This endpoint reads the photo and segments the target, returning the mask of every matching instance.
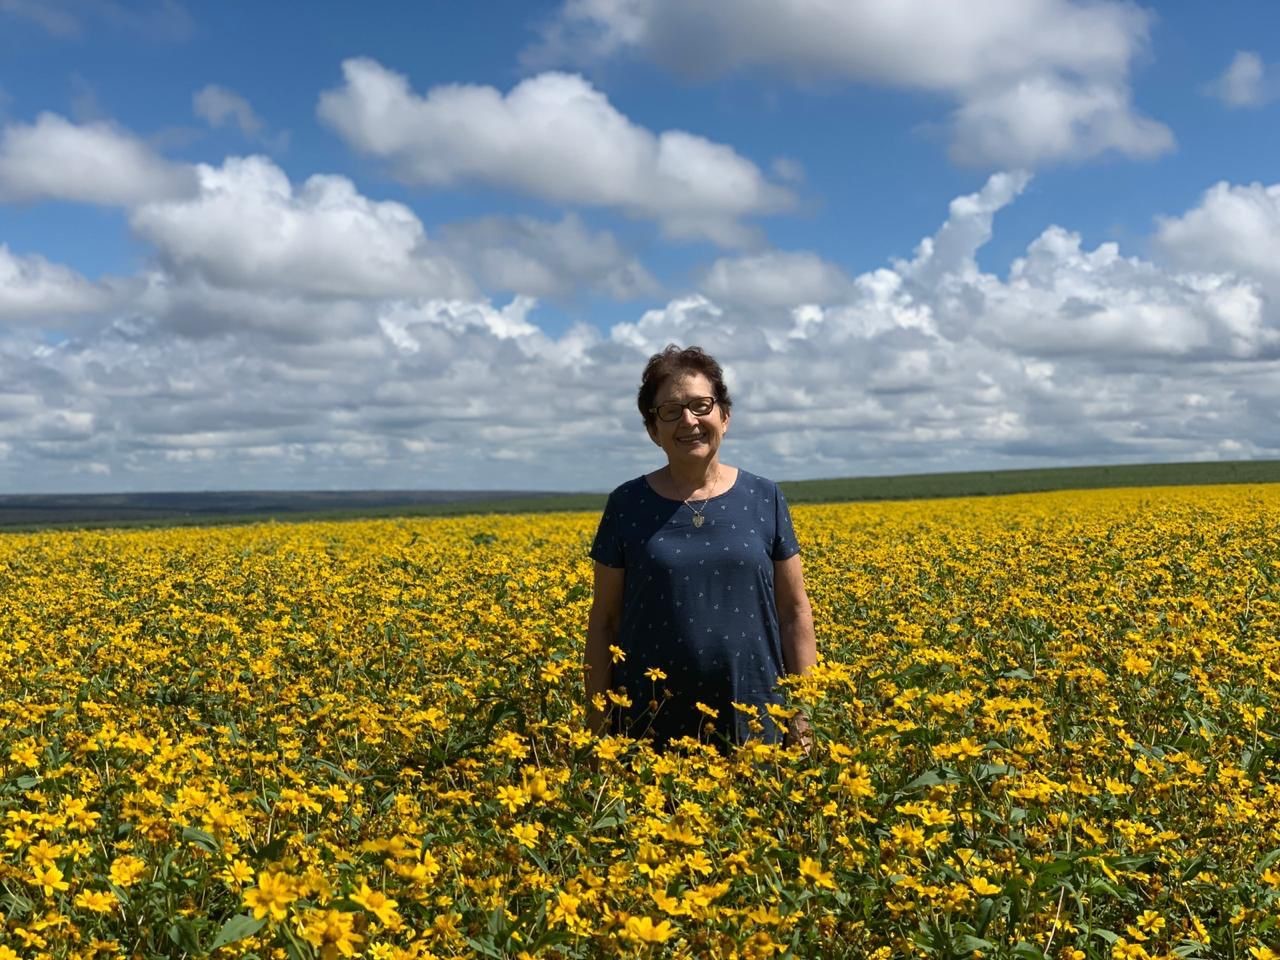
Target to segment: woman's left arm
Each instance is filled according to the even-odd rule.
[[[805,587],[800,556],[796,554],[783,561],[774,561],[775,602],[779,620],[784,666],[788,674],[803,674],[816,664],[816,640],[811,608]],[[807,752],[811,749],[812,737],[806,717],[802,713],[790,721],[785,740],[788,746],[798,744]]]
[[[796,554],[787,559],[774,562],[775,602],[778,615],[785,669],[788,674],[803,674],[816,664],[816,640],[811,606],[806,592],[800,555]]]

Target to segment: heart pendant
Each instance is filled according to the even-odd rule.
[[[704,517],[701,515],[695,515],[692,522],[695,528],[699,528],[703,525],[704,521]]]

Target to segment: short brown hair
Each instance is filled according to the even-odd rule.
[[[668,379],[679,374],[692,373],[704,375],[711,384],[716,401],[723,415],[730,413],[732,401],[724,381],[722,368],[718,362],[698,346],[691,346],[683,349],[674,344],[668,344],[662,351],[651,356],[644,369],[637,399],[637,403],[646,427],[652,429],[657,421],[653,411],[654,401],[660,388]]]

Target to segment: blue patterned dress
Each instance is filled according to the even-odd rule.
[[[625,570],[622,618],[617,643],[627,656],[612,667],[612,689],[625,688],[632,707],[615,712],[616,732],[653,738],[660,747],[681,736],[741,743],[752,736],[775,741],[780,734],[764,707],[780,701],[775,686],[785,670],[774,590],[774,564],[800,552],[786,501],[775,483],[740,469],[732,487],[699,507],[705,519],[699,528],[689,505],[658,495],[643,476],[620,485],[609,497],[589,556],[604,565]],[[646,678],[646,671],[655,667],[667,675],[661,680]],[[760,718],[764,730],[753,733],[749,725],[753,714]],[[714,719],[697,707],[699,703],[715,713]]]

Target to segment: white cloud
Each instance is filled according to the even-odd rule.
[[[1267,66],[1257,52],[1250,51],[1238,51],[1226,70],[1209,86],[1208,91],[1230,107],[1260,107],[1280,95],[1280,82],[1276,78],[1276,66]]]
[[[1087,83],[1051,75],[1030,76],[967,98],[955,113],[951,157],[960,163],[980,166],[989,162],[1033,168],[1052,161],[1083,160],[1112,150],[1136,159],[1153,157],[1172,149],[1175,140],[1167,126],[1132,113],[1127,90],[1112,83]]]
[[[421,97],[411,90],[406,78],[367,58],[344,61],[345,85],[322,94],[317,113],[355,149],[390,161],[397,174],[407,182],[439,187],[471,181],[512,189],[554,202],[616,209],[631,217],[656,219],[669,236],[740,245],[752,236],[742,218],[787,209],[794,201],[789,191],[767,180],[756,165],[729,147],[677,129],[655,133],[630,121],[584,78],[572,74],[546,73],[524,80],[506,94],[490,86],[440,85]]]
[[[450,296],[469,293],[469,281],[448,259],[428,253],[424,226],[409,208],[396,202],[375,202],[361,195],[347,178],[331,175],[310,177],[296,191],[284,172],[264,157],[230,158],[220,167],[198,166],[199,192],[192,199],[149,203],[134,211],[131,222],[138,234],[155,244],[167,267],[177,275],[194,274],[215,285],[253,289],[283,289],[298,295],[388,297],[421,295]]]
[[[1280,305],[1280,183],[1265,186],[1259,183],[1236,185],[1220,182],[1206,192],[1198,205],[1181,216],[1160,219],[1155,239],[1158,247],[1176,263],[1188,269],[1219,271],[1257,280],[1267,291],[1275,304]]]
[[[35,23],[52,35],[63,38],[80,37],[89,23],[94,22],[118,28],[156,40],[177,41],[189,37],[193,21],[180,0],[91,0],[0,0],[0,14]]]
[[[527,217],[491,217],[449,225],[440,230],[441,248],[467,268],[486,290],[505,291],[541,298],[566,297],[579,290],[590,290],[619,299],[631,299],[657,291],[657,283],[640,262],[625,252],[612,233],[604,230],[593,231],[577,216],[569,213],[554,223]]]
[[[289,135],[284,131],[273,134],[268,131],[266,123],[257,113],[247,99],[234,91],[216,84],[208,84],[193,95],[193,108],[195,113],[215,129],[233,122],[246,139],[264,144],[271,149],[282,150],[288,147]]]
[[[234,121],[241,132],[247,137],[254,137],[263,129],[264,123],[244,97],[227,88],[213,84],[208,84],[193,95],[193,108],[196,114],[215,128],[223,126],[229,121]]]
[[[151,200],[188,194],[196,184],[191,169],[163,159],[134,136],[105,122],[75,124],[58,115],[43,112],[33,124],[10,124],[0,134],[0,200],[69,200],[96,204],[129,206]]]
[[[1166,126],[1134,112],[1127,79],[1131,63],[1147,44],[1150,16],[1133,3],[1066,0],[986,0],[965,4],[920,0],[744,0],[733,5],[709,0],[567,0],[526,59],[533,64],[587,63],[633,52],[689,77],[707,77],[741,69],[766,68],[801,77],[818,76],[938,93],[957,100],[950,152],[964,163],[1020,166],[1057,160],[1076,160],[1110,151],[1143,158],[1171,149],[1174,140]]]
[[[0,319],[6,322],[63,319],[102,309],[111,301],[110,291],[103,286],[94,284],[68,267],[52,263],[40,256],[23,257],[13,254],[6,244],[0,243]]]
[[[584,325],[553,336],[542,327],[534,300],[390,293],[357,271],[344,297],[318,296],[294,252],[273,239],[262,256],[277,267],[271,283],[244,265],[222,266],[218,284],[165,258],[137,284],[124,285],[83,332],[54,345],[34,324],[0,326],[0,489],[327,487],[604,488],[652,467],[656,452],[642,431],[633,392],[646,356],[669,342],[700,343],[724,362],[737,403],[726,458],[767,475],[786,478],[1063,463],[1280,456],[1280,315],[1267,291],[1267,263],[1232,257],[1215,266],[1193,262],[1200,242],[1230,250],[1233,224],[1243,250],[1261,237],[1246,217],[1223,214],[1218,198],[1257,205],[1261,218],[1274,197],[1264,188],[1217,187],[1160,242],[1173,265],[1124,254],[1114,242],[1090,247],[1064,226],[1047,226],[1003,275],[984,272],[975,256],[1026,184],[1027,176],[1010,172],[953,201],[945,221],[906,259],[849,279],[802,251],[723,261],[709,271],[717,290],[681,295],[605,332]],[[267,164],[249,172],[229,163],[219,172],[251,197],[275,184],[270,216],[314,233],[329,229]],[[27,288],[78,288],[74,277],[26,258]],[[359,198],[346,196],[339,208],[381,223]]]
[[[790,308],[798,304],[827,303],[849,294],[851,282],[841,269],[812,253],[804,251],[794,252],[771,251],[765,253],[734,258],[720,258],[706,271],[699,284],[699,289],[712,299],[730,304],[745,303],[765,307]]]

